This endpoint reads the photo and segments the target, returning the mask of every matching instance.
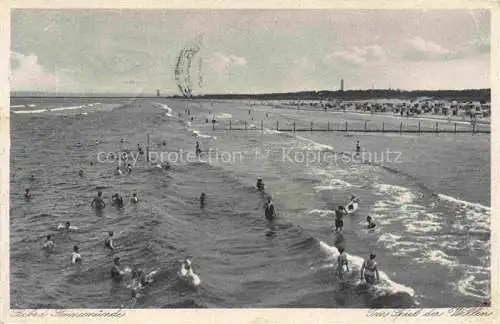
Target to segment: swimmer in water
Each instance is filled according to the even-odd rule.
[[[123,200],[121,196],[117,193],[115,193],[112,197],[112,205],[118,208],[120,208],[124,206]]]
[[[78,174],[79,174],[80,177],[83,177],[84,173],[84,171],[80,169]]]
[[[124,143],[124,139],[122,137],[120,140],[120,143]]]
[[[139,297],[139,291],[148,286],[154,281],[153,277],[158,273],[160,269],[159,268],[147,274],[146,274],[144,270],[140,269],[134,270],[132,273],[132,280],[131,284],[127,287],[130,287],[132,290],[132,297],[135,298]]]
[[[79,252],[79,248],[78,245],[74,245],[73,250],[72,256],[71,259],[71,263],[72,265],[77,264],[81,264],[82,258]]]
[[[352,201],[350,202],[356,203],[354,202],[359,202],[359,199],[356,195],[352,194],[350,200]]]
[[[147,286],[151,281],[146,274],[142,269],[139,269],[137,272],[137,273],[141,286]]]
[[[268,221],[272,221],[276,216],[275,210],[274,206],[272,202],[271,196],[267,196],[267,201],[265,205],[265,216]]]
[[[98,194],[91,203],[91,207],[100,210],[106,207],[106,205],[103,199],[102,198],[102,191],[98,191]]]
[[[361,150],[359,140],[357,140],[356,145],[356,153],[360,153],[360,148]]]
[[[195,150],[196,156],[199,156],[201,153],[200,145],[198,141],[197,140]]]
[[[149,285],[153,281],[151,275],[147,275],[144,270],[140,269],[137,269],[137,270],[133,272],[132,277],[134,281],[132,284],[133,288],[135,288],[134,290],[136,291]],[[158,271],[153,271],[153,273],[157,272]]]
[[[118,175],[122,175],[122,171],[121,171],[119,166],[117,166],[114,174],[120,176]]]
[[[95,142],[95,145],[98,145],[99,143],[99,141],[97,139]]]
[[[132,204],[137,204],[139,201],[136,193],[133,193],[133,196],[130,201]]]
[[[205,193],[201,193],[200,198],[200,206],[203,207],[205,206],[206,195]]]
[[[337,273],[340,280],[344,279],[344,274],[350,272],[350,271],[347,258],[344,247],[338,247],[339,255],[337,259]]]
[[[50,235],[47,235],[46,240],[43,245],[43,248],[46,249],[50,249],[54,248],[55,244],[52,239],[52,235],[48,234]]]
[[[374,284],[380,280],[378,268],[378,265],[375,260],[376,256],[374,253],[370,253],[369,259],[365,260],[360,271],[360,279],[363,280],[363,279],[369,284]]]
[[[70,222],[68,220],[65,224],[65,225],[60,224],[57,226],[57,230],[64,231],[65,231],[69,232],[71,228]]]
[[[112,249],[110,250],[114,251],[116,250],[113,241],[113,237],[114,233],[112,231],[108,232],[108,238],[107,236],[104,242],[104,245],[106,249]]]
[[[367,227],[368,229],[372,229],[376,227],[376,225],[373,221],[372,217],[369,214],[366,219],[368,224]]]
[[[127,170],[129,174],[132,172],[132,167],[130,163],[127,165]]]
[[[29,200],[30,199],[32,198],[31,192],[29,188],[27,188],[24,195],[25,199]]]
[[[163,169],[168,170],[171,168],[171,167],[170,163],[168,161],[166,161],[164,162],[159,166]]]
[[[182,262],[180,271],[178,273],[179,278],[183,280],[189,284],[190,286],[194,287],[198,286],[201,282],[199,276],[195,274],[193,270],[191,265],[191,261],[187,258]]]
[[[122,276],[124,273],[121,269],[121,264],[120,259],[119,257],[115,257],[114,260],[114,264],[110,272],[111,272],[111,278],[115,280],[118,280],[122,278]]]
[[[258,190],[263,191],[264,189],[264,184],[262,178],[259,177],[257,180],[257,182],[256,186]]]
[[[346,214],[346,211],[344,207],[343,206],[339,206],[335,212],[335,231],[338,232],[342,231],[343,227],[343,218]]]
[[[35,177],[36,176],[32,175],[31,174],[30,181],[35,181]]]

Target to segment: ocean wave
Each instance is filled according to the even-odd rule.
[[[335,211],[331,210],[315,209],[312,210],[307,213],[310,214],[315,214],[320,216],[318,217],[324,217],[331,216],[335,214]]]
[[[210,138],[217,139],[217,137],[216,136],[212,136],[204,134],[202,134],[199,130],[191,129],[193,128],[188,128],[188,130],[192,135],[193,137],[204,138]]]
[[[167,113],[165,115],[169,117],[173,117],[172,111],[173,111],[168,105],[159,103],[153,103],[153,106],[163,109],[167,110]]]
[[[491,211],[491,207],[485,206],[481,204],[477,203],[467,202],[467,201],[452,197],[447,195],[441,194],[437,194],[440,199],[449,202],[453,203],[465,208],[469,208],[474,209],[477,211],[490,213]]]
[[[37,106],[38,105],[32,104],[26,104],[24,105],[10,105],[10,108],[28,108],[26,107],[33,108]]]
[[[32,114],[48,112],[53,112],[69,110],[74,110],[86,108],[94,107],[100,104],[101,103],[92,103],[90,104],[86,104],[75,106],[67,106],[54,108],[50,108],[31,110],[20,110],[12,111],[16,114]],[[30,105],[30,107],[35,107],[35,105]],[[89,113],[80,113],[86,115]]]
[[[388,184],[378,184],[374,187],[384,194],[390,194],[395,203],[400,204],[408,204],[413,202],[416,198],[415,194],[413,194],[409,188]]]
[[[372,286],[372,291],[370,292],[374,298],[378,298],[385,295],[404,294],[410,297],[415,297],[415,292],[413,288],[395,282],[391,280],[385,272],[379,270],[380,282],[376,285]],[[348,261],[353,272],[355,271],[359,272],[361,268],[364,261],[363,258],[353,255],[347,254],[346,252]],[[336,260],[339,255],[337,248],[330,246],[324,242],[320,241],[320,249],[328,255]]]
[[[348,182],[345,181],[340,179],[331,179],[329,183],[330,184],[324,185],[316,186],[313,188],[317,191],[337,190],[341,189],[345,189],[353,187],[353,185]]]
[[[453,283],[453,287],[463,295],[475,298],[484,301],[490,299],[490,272],[488,268],[478,267],[466,267],[464,275],[460,280],[455,283]]]
[[[268,129],[264,129],[264,133],[267,134],[283,134],[286,132],[277,131],[279,130]]]
[[[377,201],[372,209],[376,212],[375,221],[384,226],[391,224],[405,227],[405,236],[386,233],[381,235],[378,240],[391,250],[394,255],[413,255],[415,261],[422,264],[437,264],[451,271],[463,273],[456,282],[452,283],[456,291],[464,295],[478,299],[488,298],[487,285],[480,283],[478,277],[488,281],[488,273],[489,261],[487,257],[481,259],[481,254],[488,253],[490,246],[489,240],[491,208],[476,203],[472,203],[441,194],[435,195],[438,199],[427,207],[419,205],[414,202],[417,196],[406,187],[383,184],[376,187],[385,195],[389,194],[390,198]],[[448,224],[442,212],[430,211],[426,208],[432,209],[439,208],[440,202],[450,203],[456,207],[454,221]],[[461,263],[460,257],[464,251],[478,257],[483,262],[481,266]],[[466,236],[463,241],[459,240],[462,235]],[[436,234],[440,235],[437,241]]]
[[[230,119],[232,118],[232,114],[228,113],[223,113],[221,114],[216,116],[217,119]]]
[[[71,106],[55,108],[50,108],[49,111],[57,111],[72,110],[79,109],[87,107],[87,105],[82,105],[78,106]]]
[[[302,149],[312,149],[321,151],[326,150],[333,151],[333,147],[328,145],[322,144],[310,139],[297,135],[294,136],[298,139],[299,139],[304,142],[310,144],[308,145],[301,145],[297,148]]]
[[[31,114],[42,113],[48,111],[47,109],[38,109],[36,110],[23,110],[13,111],[13,113],[18,114]]]
[[[425,258],[416,258],[415,261],[420,262],[427,263],[431,262],[446,266],[455,266],[459,265],[459,263],[456,257],[451,256],[440,250],[433,250],[429,251],[425,251]]]

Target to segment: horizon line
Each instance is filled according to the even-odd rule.
[[[397,89],[389,88],[387,89],[355,89],[333,90],[300,90],[284,92],[263,92],[245,93],[239,92],[217,93],[202,93],[194,94],[190,97],[211,96],[235,96],[251,96],[274,95],[281,95],[305,93],[337,93],[360,92],[378,92],[382,91],[391,92],[454,92],[477,91],[491,91],[491,88],[480,88],[458,89],[414,89],[410,90],[406,89]],[[12,97],[22,97],[24,93],[29,95],[24,95],[30,97],[56,97],[66,95],[90,95],[94,96],[99,95],[127,95],[165,97],[170,97],[174,96],[183,97],[183,95],[179,93],[165,93],[158,96],[156,92],[143,92],[139,93],[129,92],[72,92],[74,91],[61,92],[55,91],[55,92],[21,90],[19,91],[10,91],[9,96]]]

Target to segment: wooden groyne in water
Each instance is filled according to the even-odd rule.
[[[364,127],[356,123],[353,124],[346,121],[342,124],[337,123],[333,124],[328,123],[320,125],[311,122],[308,128],[303,125],[297,128],[295,120],[291,126],[288,122],[286,127],[280,127],[279,121],[276,121],[274,127],[266,127],[266,129],[275,130],[281,132],[317,132],[370,133],[392,133],[429,134],[437,134],[441,133],[446,134],[491,134],[490,125],[482,125],[458,123],[436,122],[433,127],[429,127],[429,122],[425,128],[420,121],[414,124],[405,124],[402,120],[398,128],[394,128],[394,124],[386,125],[385,122],[379,123],[370,122],[370,126],[376,127],[368,127],[367,121],[364,122]],[[224,124],[212,123],[212,130],[246,131],[259,130],[264,130],[264,123],[262,120],[259,127],[250,127],[245,120],[243,124],[239,122],[235,126],[231,119]]]

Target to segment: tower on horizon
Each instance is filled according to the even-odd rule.
[[[161,90],[157,89],[157,97],[160,97],[160,91]]]
[[[340,90],[340,91],[344,91],[344,79],[341,79]]]

